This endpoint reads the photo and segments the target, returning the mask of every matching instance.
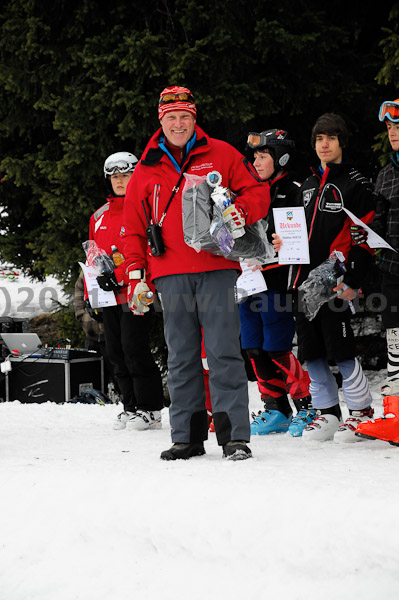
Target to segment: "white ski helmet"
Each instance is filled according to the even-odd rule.
[[[111,155],[105,160],[104,167],[104,176],[106,179],[110,176],[118,172],[120,173],[133,172],[138,162],[138,160],[136,156],[128,152],[118,152]]]

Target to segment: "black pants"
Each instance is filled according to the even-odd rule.
[[[303,313],[298,310],[298,305],[296,305],[296,322],[298,345],[298,358],[301,362],[315,360],[319,358],[326,358],[331,361],[342,361],[356,357],[355,342],[354,335],[350,323],[351,313],[347,303],[336,298],[336,299],[322,305],[315,318],[310,322]]]
[[[137,409],[149,411],[161,410],[164,404],[162,381],[160,372],[151,353],[149,345],[149,332],[151,324],[151,311],[143,316],[136,316],[129,309],[126,304],[103,308],[103,321],[107,353],[111,363],[123,397],[124,409],[133,412]]]

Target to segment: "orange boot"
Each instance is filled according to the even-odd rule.
[[[388,442],[392,445],[399,446],[399,396],[395,395],[396,396],[385,396],[383,399],[384,413],[384,417],[360,423],[357,428],[355,434],[357,436],[369,439],[377,439]]]

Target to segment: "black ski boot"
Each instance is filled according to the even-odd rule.
[[[181,459],[186,460],[192,457],[197,456],[204,455],[205,453],[203,442],[197,442],[193,443],[174,443],[171,448],[161,453],[160,458],[163,460],[174,460]]]

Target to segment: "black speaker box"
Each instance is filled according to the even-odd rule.
[[[23,403],[41,403],[49,401],[60,403],[67,402],[74,397],[79,396],[86,389],[95,389],[104,392],[104,378],[103,361],[101,357],[96,358],[69,360],[30,358],[22,358],[10,357],[12,369],[6,376],[6,401],[18,400]]]

